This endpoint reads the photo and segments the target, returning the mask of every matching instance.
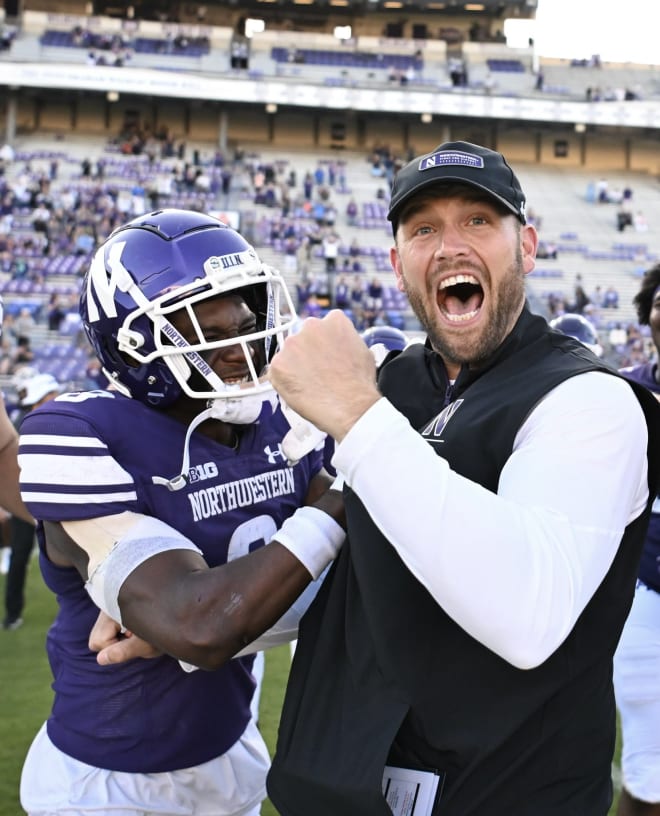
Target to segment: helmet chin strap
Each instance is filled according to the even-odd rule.
[[[176,491],[185,487],[188,482],[188,474],[190,467],[189,445],[191,436],[198,426],[208,419],[214,419],[233,424],[245,425],[252,424],[257,421],[266,402],[274,409],[277,404],[277,394],[271,389],[241,397],[219,398],[209,400],[206,408],[195,417],[189,425],[185,437],[182,463],[180,473],[170,479],[158,476],[151,476],[154,484],[165,486],[169,491]],[[238,385],[235,390],[240,391]]]
[[[275,391],[271,389],[242,397],[228,398],[218,398],[208,401],[207,407],[192,420],[188,427],[184,443],[183,455],[180,473],[172,478],[152,476],[152,482],[157,485],[165,486],[169,491],[178,491],[187,485],[190,465],[189,446],[191,436],[198,426],[209,419],[214,419],[232,424],[244,425],[256,423],[266,403],[273,411],[278,403],[278,397]],[[282,449],[287,459],[287,465],[293,466],[324,441],[326,434],[298,414],[280,400],[282,411],[290,426],[282,441]]]
[[[281,410],[290,426],[290,430],[285,435],[282,442],[282,449],[286,457],[288,466],[293,466],[306,455],[318,447],[325,439],[327,434],[297,413],[280,399]]]

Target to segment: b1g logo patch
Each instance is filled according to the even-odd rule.
[[[188,482],[193,483],[203,481],[217,477],[219,472],[216,463],[211,461],[203,464],[193,466],[188,473]]]

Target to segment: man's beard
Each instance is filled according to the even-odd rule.
[[[438,325],[437,317],[434,313],[435,306],[436,291],[422,293],[419,289],[413,289],[409,284],[404,274],[402,274],[404,289],[413,310],[428,338],[433,349],[447,362],[460,366],[464,364],[477,365],[496,351],[510,331],[520,313],[525,297],[525,287],[521,254],[519,250],[516,258],[509,268],[507,275],[500,282],[496,295],[496,300],[490,300],[491,313],[487,322],[476,339],[466,346],[466,340],[460,337],[454,338]],[[428,307],[429,300],[433,300],[433,307]]]

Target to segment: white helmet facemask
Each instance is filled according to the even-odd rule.
[[[230,424],[247,425],[256,422],[267,404],[273,411],[279,399],[267,377],[267,368],[257,369],[255,359],[265,363],[289,334],[295,319],[295,310],[287,289],[279,273],[258,261],[255,256],[255,265],[243,262],[234,274],[222,267],[222,259],[211,258],[205,266],[206,278],[162,296],[155,301],[144,302],[136,317],[145,314],[153,322],[156,350],[142,359],[134,342],[142,335],[131,333],[130,318],[121,329],[119,347],[131,347],[130,355],[145,362],[157,356],[163,357],[186,396],[206,401],[206,408],[193,419],[187,430],[180,473],[172,478],[152,477],[154,483],[164,485],[171,490],[181,489],[186,483],[189,466],[189,444],[191,435],[199,425],[209,419],[216,419]],[[194,312],[194,306],[201,301],[256,285],[265,286],[266,298],[265,326],[248,334],[221,340],[207,340]],[[204,359],[203,351],[241,346],[248,373],[243,383],[225,383]],[[171,314],[185,310],[196,335],[196,342],[192,343],[184,338],[169,319]],[[253,350],[260,342],[264,354],[254,355]],[[221,275],[214,274],[219,267]]]

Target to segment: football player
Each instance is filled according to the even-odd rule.
[[[660,812],[660,686],[658,680],[660,670],[660,496],[656,496],[640,562],[634,599],[614,657],[614,689],[620,717],[622,742],[621,759],[623,782],[616,816],[658,816]],[[660,264],[655,264],[645,272],[639,289],[633,300],[640,325],[649,327],[655,353],[649,361],[620,369],[625,377],[644,386],[660,401],[660,371],[658,367],[658,355],[660,351]]]
[[[83,324],[111,385],[110,389],[64,394],[28,415],[21,426],[20,455],[22,497],[38,521],[40,564],[45,582],[58,597],[59,610],[46,642],[56,691],[50,717],[33,741],[21,777],[21,802],[28,814],[193,814],[200,816],[259,813],[269,761],[266,747],[250,714],[253,653],[266,645],[291,640],[314,586],[293,603],[333,559],[345,533],[328,511],[341,518],[341,499],[322,468],[322,451],[312,450],[291,466],[281,445],[289,428],[265,375],[269,360],[286,336],[296,314],[281,275],[261,262],[253,249],[240,235],[211,216],[168,209],[142,216],[115,231],[96,253],[84,281],[80,307]],[[132,660],[110,668],[99,665],[87,641],[99,608],[163,653],[152,660]],[[208,670],[188,672],[170,654]]]

